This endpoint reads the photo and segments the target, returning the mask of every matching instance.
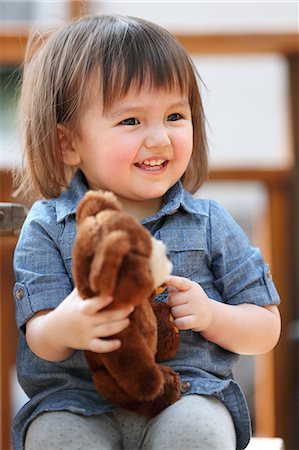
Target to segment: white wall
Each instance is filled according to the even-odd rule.
[[[212,166],[266,166],[279,167],[288,165],[292,158],[292,145],[289,134],[288,75],[285,61],[278,56],[262,55],[240,56],[198,57],[194,55],[199,72],[206,86],[202,90],[208,125],[207,131],[210,148],[210,157]],[[196,2],[154,1],[150,2],[142,1],[90,1],[91,11],[105,13],[117,13],[137,16],[152,20],[166,27],[173,32],[198,33],[223,32],[298,32],[298,1],[266,2]],[[0,167],[8,167],[20,163],[20,153],[15,136],[13,120],[7,125],[0,127]],[[41,23],[59,21],[67,14],[66,4],[61,1],[40,1],[30,2],[33,17]],[[14,2],[0,1],[0,5]]]
[[[216,1],[146,1],[142,0],[136,1],[115,1],[91,1],[93,10],[108,13],[112,12],[117,13],[143,17],[156,22],[172,31],[195,32],[244,32],[248,31],[259,32],[269,32],[298,31],[298,1],[292,1]]]
[[[202,90],[208,125],[207,129],[210,151],[211,165],[216,166],[268,166],[277,167],[288,165],[292,157],[291,144],[288,131],[289,114],[288,101],[288,73],[284,60],[278,56],[261,55],[239,57],[195,57],[199,73],[206,86]],[[156,22],[174,32],[192,33],[293,32],[298,32],[298,2],[225,2],[151,1],[140,1],[92,1],[92,8],[94,12],[126,14],[145,18]]]

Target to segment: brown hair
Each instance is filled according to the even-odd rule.
[[[173,35],[159,26],[141,19],[114,15],[94,15],[81,18],[54,32],[32,51],[32,43],[28,47],[28,55],[25,61],[19,109],[24,141],[25,158],[20,187],[24,191],[33,191],[40,196],[47,198],[58,196],[68,184],[70,176],[69,170],[62,161],[57,133],[57,124],[62,123],[71,125],[75,133],[78,129],[81,117],[93,95],[96,85],[106,111],[118,99],[125,95],[133,84],[140,88],[146,83],[152,89],[178,89],[189,96],[194,131],[193,150],[190,162],[182,179],[184,186],[193,194],[207,177],[207,148],[205,130],[205,119],[197,82],[197,73],[192,60]]]

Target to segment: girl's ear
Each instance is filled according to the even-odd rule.
[[[81,157],[80,156],[73,146],[73,139],[71,130],[65,125],[57,124],[57,131],[60,148],[62,160],[68,166],[79,166],[81,161]]]

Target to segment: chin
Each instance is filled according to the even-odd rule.
[[[141,192],[139,195],[140,196],[138,196],[141,201],[151,201],[161,199],[166,193],[168,189],[163,189],[165,190],[161,190],[148,193],[148,192],[144,195],[143,196]]]
[[[160,198],[165,195],[170,188],[176,183],[174,182],[172,183],[162,184],[158,185],[146,186],[142,189],[140,190],[140,194],[144,194],[145,198],[150,199],[155,199]]]

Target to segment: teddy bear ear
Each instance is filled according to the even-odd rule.
[[[124,256],[130,251],[131,247],[128,235],[125,231],[118,230],[112,232],[106,237],[104,242],[100,243],[99,247],[97,248],[91,265],[89,277],[89,283],[92,290],[97,294],[102,293],[100,294],[112,295],[115,290],[120,266],[121,266]]]
[[[83,198],[80,202],[77,209],[76,217],[78,223],[82,222],[86,217],[94,216],[101,211],[107,209],[118,211],[122,209],[121,205],[115,196],[112,192],[99,191],[91,190],[85,194]]]

